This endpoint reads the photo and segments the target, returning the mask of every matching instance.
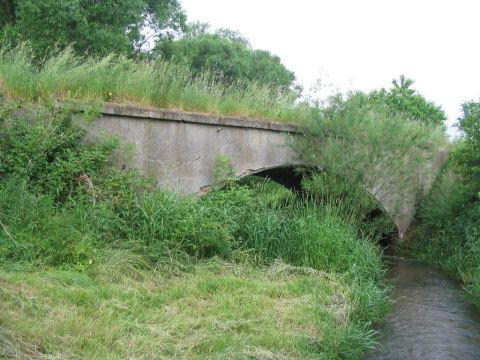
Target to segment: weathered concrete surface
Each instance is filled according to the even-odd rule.
[[[215,163],[221,155],[229,159],[237,177],[242,177],[265,169],[294,164],[294,152],[286,144],[291,133],[297,132],[296,126],[268,121],[261,121],[231,117],[222,117],[163,110],[156,110],[114,105],[104,105],[102,111],[102,116],[90,124],[83,126],[87,129],[90,140],[103,135],[114,135],[119,137],[124,144],[133,144],[135,152],[132,158],[128,158],[126,151],[116,151],[114,162],[122,168],[135,168],[144,174],[156,178],[161,186],[177,192],[197,192],[205,189],[214,182]]]
[[[440,149],[433,153],[428,154],[432,159],[423,163],[418,164],[412,174],[408,184],[402,184],[402,180],[397,184],[393,184],[377,191],[370,191],[374,196],[383,206],[385,210],[393,219],[397,227],[400,237],[402,237],[406,234],[412,223],[415,214],[418,196],[425,196],[430,190],[437,176],[448,156],[448,152],[444,149]]]
[[[240,177],[283,166],[300,165],[293,151],[288,145],[289,138],[299,131],[294,125],[232,117],[223,117],[158,109],[150,109],[108,104],[103,106],[100,117],[92,123],[81,123],[87,130],[89,139],[94,140],[99,137],[114,135],[121,139],[122,144],[130,144],[134,147],[132,156],[125,149],[117,151],[114,156],[114,164],[123,169],[135,168],[145,175],[156,178],[160,186],[177,192],[196,192],[205,191],[214,181],[214,172],[217,159],[222,156],[229,159],[237,177]],[[401,236],[407,232],[413,218],[418,190],[425,193],[429,190],[438,171],[446,159],[446,152],[437,153],[432,162],[418,168],[413,177],[416,187],[408,186],[409,190],[389,191],[375,191],[368,189],[374,195],[394,221]]]

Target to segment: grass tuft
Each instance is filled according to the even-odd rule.
[[[302,121],[306,115],[306,109],[295,104],[295,99],[290,92],[281,92],[278,88],[252,82],[239,81],[227,84],[217,75],[207,72],[193,78],[191,71],[181,65],[167,62],[163,60],[135,61],[120,55],[111,55],[101,58],[82,58],[75,55],[72,49],[68,48],[47,59],[40,65],[33,63],[31,52],[26,45],[22,45],[14,48],[0,48],[0,94],[9,98],[39,102],[50,102],[52,98],[65,100],[74,99],[79,100],[124,103],[222,115],[228,115],[293,122]]]
[[[256,357],[299,359],[357,359],[376,343],[369,326],[384,315],[389,303],[383,280],[384,271],[379,248],[348,219],[349,209],[326,202],[315,201],[315,197],[299,197],[281,186],[250,179],[251,186],[232,180],[222,189],[216,187],[203,197],[176,194],[157,188],[153,182],[133,172],[120,173],[106,165],[114,146],[111,142],[87,145],[82,142],[83,131],[71,125],[69,110],[42,109],[34,119],[27,118],[5,100],[0,111],[0,290],[0,357],[46,359],[189,358],[242,359]]]

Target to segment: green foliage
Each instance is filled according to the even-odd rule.
[[[303,180],[302,187],[307,194],[309,198],[316,202],[336,209],[341,217],[347,222],[353,225],[361,235],[368,235],[371,240],[376,241],[380,241],[384,236],[393,234],[397,231],[395,225],[380,203],[374,198],[369,193],[361,184],[357,183],[325,171],[323,172],[318,172]]]
[[[322,204],[333,206],[341,211],[354,222],[360,221],[366,214],[375,209],[377,203],[368,193],[368,192],[357,183],[346,180],[327,172],[318,172],[303,181],[302,186],[311,198]]]
[[[367,189],[374,198],[381,202],[392,194],[399,194],[407,190],[412,192],[417,191],[419,184],[413,177],[418,167],[425,163],[446,140],[440,129],[409,118],[399,113],[394,113],[370,100],[368,95],[360,92],[350,94],[345,100],[341,95],[334,96],[326,108],[311,108],[310,116],[305,123],[303,136],[295,139],[294,147],[303,163],[331,174],[334,179],[345,179],[355,185]],[[396,209],[389,209],[392,216]]]
[[[468,188],[469,193],[474,197],[480,198],[478,194],[480,191],[480,101],[472,101],[462,104],[463,116],[460,120],[459,124],[460,128],[464,133],[464,140],[460,146],[455,151],[452,156],[454,160],[456,171],[461,174],[464,180],[464,183]]]
[[[409,248],[416,256],[440,267],[464,281],[473,301],[480,307],[480,279],[479,275],[480,263],[480,198],[478,192],[480,188],[479,136],[480,112],[479,102],[470,101],[463,105],[464,114],[460,121],[460,126],[464,133],[464,137],[453,149],[445,168],[428,197],[422,202],[418,211],[417,222]]]
[[[276,207],[280,207],[285,205],[290,201],[292,201],[295,196],[294,192],[281,185],[280,184],[265,178],[253,175],[244,177],[239,180],[239,184],[249,187],[254,189],[257,196],[261,202],[267,206]]]
[[[34,62],[31,49],[27,46],[23,45],[15,48],[4,47],[0,49],[0,95],[11,98],[33,101],[51,102],[52,98],[67,100],[76,99],[99,102],[110,101],[121,103],[131,103],[189,111],[230,115],[237,115],[287,121],[301,121],[305,110],[295,105],[293,94],[279,92],[277,88],[239,80],[226,84],[211,73],[205,72],[199,77],[194,77],[191,71],[183,66],[163,61],[135,61],[122,56],[109,55],[103,58],[86,58],[75,55],[72,49],[68,48],[54,56],[45,59],[44,63],[39,69]]]
[[[80,145],[80,139],[85,135],[83,130],[70,126],[70,114],[66,111],[55,110],[47,111],[40,109],[31,109],[36,112],[35,119],[31,118],[32,114],[27,112],[21,116],[12,111],[5,111],[2,115],[2,137],[0,145],[0,157],[2,161],[0,167],[0,181],[14,175],[23,179],[33,188],[37,188],[42,194],[49,194],[59,200],[63,200],[72,195],[83,182],[88,182],[89,176],[99,172],[103,167],[111,150],[109,145],[86,148]]]
[[[254,213],[251,219],[247,219],[240,230],[242,235],[250,248],[257,249],[264,256],[274,258],[281,258],[295,265],[307,266],[322,270],[331,270],[344,273],[354,270],[360,277],[381,279],[372,274],[382,267],[369,263],[375,256],[368,255],[370,251],[374,252],[378,251],[370,240],[366,238],[358,238],[353,227],[342,221],[336,210],[326,206],[318,206],[311,202],[303,204],[295,203],[282,210],[275,209]],[[362,246],[356,247],[361,242]]]
[[[397,80],[395,78],[392,82],[393,87],[388,90],[384,89],[373,91],[368,94],[368,101],[375,103],[379,106],[384,106],[394,115],[399,113],[410,119],[413,119],[424,123],[424,124],[444,127],[446,116],[443,110],[438,106],[433,103],[428,101],[415,90],[411,88],[414,82],[403,75]]]
[[[96,245],[99,240],[95,226],[87,221],[90,217],[95,218],[98,208],[92,208],[90,213],[85,212],[86,208],[58,208],[55,201],[51,195],[36,195],[29,189],[25,179],[11,178],[0,183],[0,219],[4,228],[0,240],[0,262],[30,263],[37,265],[64,265],[75,266],[87,263],[95,257]]]
[[[0,4],[1,8],[0,17],[0,28],[3,28],[6,24],[11,23],[15,21],[16,16],[15,12],[16,0],[3,0]]]
[[[80,0],[24,0],[20,1],[6,0],[0,3],[1,14],[5,14],[0,19],[0,29],[8,40],[14,43],[26,41],[30,43],[36,57],[42,58],[56,47],[62,49],[72,44],[76,52],[81,55],[105,55],[113,52],[121,54],[132,54],[138,52],[147,41],[152,37],[158,41],[172,36],[185,28],[186,16],[177,0],[113,0],[104,1]],[[147,35],[141,31],[147,26],[151,34]]]
[[[214,179],[214,185],[229,185],[236,181],[235,171],[232,165],[231,160],[228,156],[218,156],[215,160]]]
[[[294,86],[295,76],[293,72],[289,70],[281,63],[280,58],[264,50],[255,50],[251,48],[247,40],[240,34],[226,29],[221,29],[214,34],[206,33],[204,29],[196,36],[188,36],[180,40],[169,42],[164,42],[159,45],[158,51],[165,59],[179,62],[191,69],[194,76],[198,76],[207,71],[211,71],[227,82],[244,81],[256,82],[262,84],[267,84],[285,91]]]

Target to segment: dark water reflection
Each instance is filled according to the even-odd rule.
[[[442,359],[480,360],[480,315],[473,307],[465,301],[463,292],[459,284],[438,271],[414,260],[394,259],[389,276],[390,282],[396,287],[396,304],[380,330],[382,335],[381,342],[376,351],[366,358],[371,360],[378,359],[396,360],[401,359],[444,360]]]

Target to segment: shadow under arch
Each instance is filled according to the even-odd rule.
[[[275,182],[294,192],[302,197],[307,195],[302,186],[303,179],[314,174],[318,171],[323,171],[317,168],[311,168],[299,164],[295,165],[287,165],[274,167],[250,172],[239,177],[239,181],[250,176],[261,177]],[[398,241],[400,231],[395,221],[394,216],[387,211],[381,201],[376,198],[368,189],[363,188],[368,197],[372,200],[375,205],[369,212],[365,214],[364,222],[373,222],[379,220],[383,217],[387,217],[391,225],[391,230],[381,234],[381,238],[379,239],[379,243],[382,247],[386,247]]]
[[[249,174],[249,176],[263,177],[263,178],[271,180],[283,186],[288,189],[298,193],[302,192],[302,182],[304,175],[300,169],[299,171],[299,166],[293,165],[285,165],[287,166],[282,166],[265,169]]]

